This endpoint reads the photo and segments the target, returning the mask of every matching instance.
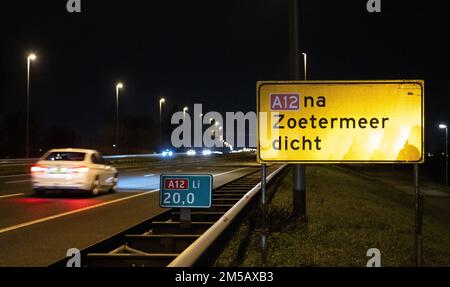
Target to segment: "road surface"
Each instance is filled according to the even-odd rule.
[[[42,197],[34,197],[30,191],[30,180],[28,175],[0,176],[0,266],[47,266],[64,257],[69,248],[83,249],[93,244],[139,223],[164,211],[159,205],[159,177],[161,173],[173,173],[180,174],[185,173],[212,174],[214,178],[214,187],[222,185],[239,177],[257,170],[253,156],[243,156],[239,157],[233,156],[231,160],[225,156],[219,157],[185,160],[169,160],[137,167],[130,166],[120,170],[118,192],[111,194],[103,194],[96,197],[89,197],[84,194],[63,194],[58,192],[49,194]]]

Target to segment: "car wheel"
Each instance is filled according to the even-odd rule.
[[[117,190],[118,179],[118,175],[116,174],[115,173],[113,181],[113,185],[112,185],[110,190],[108,191],[111,193],[115,193]]]
[[[100,182],[98,176],[97,176],[94,181],[92,185],[91,192],[91,196],[97,196],[100,192]]]

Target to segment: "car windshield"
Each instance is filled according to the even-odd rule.
[[[51,152],[46,158],[45,160],[54,161],[83,161],[85,157],[85,153],[77,152]]]

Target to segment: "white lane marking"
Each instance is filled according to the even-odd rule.
[[[7,184],[12,184],[19,183],[30,182],[31,180],[32,179],[28,179],[26,180],[20,180],[14,181],[10,181],[4,182]]]
[[[13,194],[0,196],[0,198],[4,198],[13,197],[17,196],[24,195],[24,193],[15,193],[17,194]]]
[[[16,225],[0,229],[0,234],[10,231],[18,229],[47,221],[66,216],[77,213],[104,206],[115,203],[134,198],[148,194],[158,191],[159,191],[159,189],[155,189],[153,190],[152,190],[141,193],[126,197],[117,199],[115,200],[109,201],[95,205],[67,212],[50,216],[43,218],[31,221]]]
[[[245,168],[240,168],[226,172],[221,173],[217,174],[214,174],[213,177],[220,176],[231,173],[241,170],[246,169],[248,169],[248,167],[243,167]]]
[[[131,172],[134,171],[142,171],[148,169],[146,168],[136,168],[134,169],[128,169],[124,171],[128,171]]]
[[[18,174],[16,175],[6,175],[0,176],[0,178],[4,178],[15,177],[21,177],[30,175],[28,174]]]
[[[154,174],[148,174],[144,175],[144,177],[150,177],[156,175]]]

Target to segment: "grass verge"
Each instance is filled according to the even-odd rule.
[[[365,266],[368,260],[366,253],[369,248],[378,248],[381,252],[381,266],[414,266],[414,193],[409,194],[391,184],[387,184],[380,181],[361,177],[332,166],[307,166],[307,197],[308,223],[304,224],[291,218],[292,176],[291,172],[281,181],[269,205],[269,223],[270,233],[268,241],[268,266]],[[425,200],[424,225],[424,263],[428,266],[450,266],[450,197],[437,197],[427,196]],[[260,213],[256,208],[242,222],[216,261],[214,266],[261,266],[261,258],[259,244],[259,233],[256,228],[260,226]]]

